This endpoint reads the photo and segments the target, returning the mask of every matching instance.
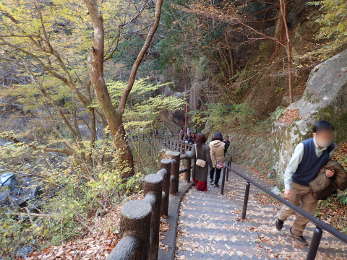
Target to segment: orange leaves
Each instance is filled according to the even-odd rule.
[[[300,119],[300,114],[298,109],[287,109],[279,119],[278,121],[282,123],[289,124],[290,124],[295,121],[299,119]]]
[[[337,147],[335,153],[334,151],[333,159],[337,161],[341,164],[343,165],[343,166],[347,171],[347,142],[340,144]]]

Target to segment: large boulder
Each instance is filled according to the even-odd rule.
[[[275,153],[279,157],[275,160],[275,169],[279,176],[282,175],[295,146],[303,139],[311,135],[311,128],[314,122],[319,119],[324,119],[334,123],[336,130],[336,142],[347,141],[347,50],[345,50],[338,54],[318,65],[311,71],[304,94],[300,100],[291,104],[284,112],[281,120],[275,122],[273,127],[274,145]]]

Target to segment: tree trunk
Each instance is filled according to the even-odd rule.
[[[96,96],[101,107],[108,124],[108,126],[113,138],[113,142],[118,156],[117,165],[122,172],[123,177],[131,177],[134,173],[134,166],[132,153],[125,137],[125,132],[122,120],[122,114],[114,108],[106,85],[104,79],[103,71],[104,57],[104,30],[102,17],[98,10],[96,0],[84,0],[89,12],[91,19],[94,31],[93,45],[90,60],[91,67],[90,76],[92,84],[95,90]]]
[[[121,167],[124,177],[128,177],[134,175],[134,163],[132,154],[128,143],[126,139],[126,135],[123,123],[123,115],[128,97],[132,89],[138,69],[149,48],[159,24],[163,0],[157,0],[155,8],[155,19],[147,35],[145,42],[136,59],[132,67],[128,81],[128,84],[120,100],[119,105],[117,110],[114,108],[105,83],[103,74],[104,54],[104,34],[103,19],[101,13],[99,12],[96,0],[84,0],[88,10],[92,23],[94,32],[93,44],[90,63],[91,67],[90,78],[95,90],[98,101],[102,108],[103,112],[108,124],[109,129],[113,137],[114,146],[116,147],[119,159],[117,162],[119,167]]]

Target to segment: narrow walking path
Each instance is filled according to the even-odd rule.
[[[242,207],[245,182],[239,177],[231,173],[226,186],[224,196],[220,195],[220,188],[210,187],[208,192],[200,192],[192,188],[186,195],[181,205],[178,228],[177,240],[176,259],[216,259],[220,260],[227,259],[293,259],[298,260],[306,258],[307,248],[299,248],[293,241],[288,233],[292,218],[286,222],[283,231],[279,232],[274,228],[274,221],[277,208],[267,199],[265,194],[258,192],[255,187],[251,187],[246,220],[242,222],[240,215]],[[347,259],[347,248],[345,243],[341,242],[326,232],[324,232],[320,247],[316,259]],[[305,236],[310,241],[314,225],[309,224]]]

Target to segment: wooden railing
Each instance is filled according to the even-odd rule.
[[[191,151],[193,145],[185,142],[178,139],[174,139],[169,137],[164,137],[163,142],[164,146],[168,148],[169,149],[181,152],[182,153],[184,153],[186,151]]]
[[[169,194],[176,195],[179,189],[179,173],[185,173],[184,180],[190,183],[191,173],[191,165],[192,155],[190,151],[191,146],[175,144],[166,141],[170,140],[164,138],[161,143],[173,151],[166,152],[167,159],[161,159],[161,168],[157,173],[146,175],[143,180],[144,200],[132,200],[125,203],[121,209],[120,231],[122,237],[107,259],[110,260],[155,260],[158,258],[159,241],[160,216],[168,216],[168,211],[170,200]],[[185,168],[180,170],[181,161],[186,161]]]
[[[166,154],[169,159],[165,159],[161,160],[161,169],[155,174],[147,175],[144,179],[144,192],[145,196],[143,200],[130,201],[124,204],[121,210],[121,220],[120,224],[121,228],[122,238],[109,256],[107,260],[156,260],[158,256],[160,216],[168,216],[168,207],[170,202],[170,198],[169,194],[174,195],[178,192],[179,186],[179,173],[185,173],[184,181],[190,182],[193,155],[191,151],[193,146],[177,139],[173,141],[172,137],[162,137],[160,143],[165,147],[171,149]],[[250,186],[251,184],[288,207],[292,209],[297,213],[307,218],[316,225],[307,256],[307,260],[314,260],[316,256],[323,230],[327,231],[340,240],[347,243],[347,235],[337,230],[330,225],[318,219],[309,213],[277,195],[253,179],[242,169],[235,164],[228,162],[222,173],[222,177],[221,194],[223,194],[225,181],[228,181],[230,172],[242,178],[246,181],[244,200],[241,216],[242,220],[246,218]],[[180,161],[186,160],[185,168],[180,170]]]

